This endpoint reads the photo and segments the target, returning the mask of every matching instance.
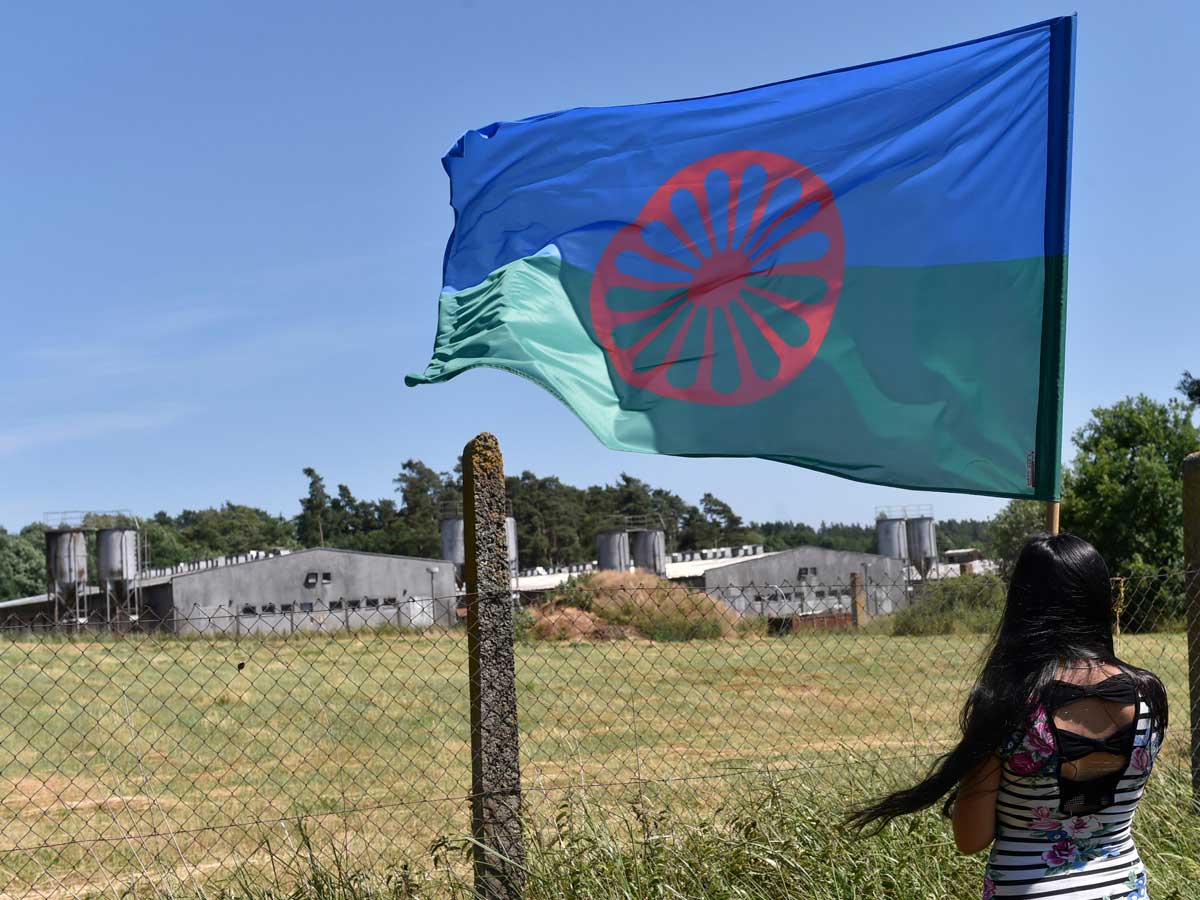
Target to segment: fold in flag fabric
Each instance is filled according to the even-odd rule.
[[[411,385],[444,381],[476,366],[495,367],[527,377],[556,395],[610,448],[685,456],[747,456],[771,459],[863,481],[910,488],[1046,499],[1059,494],[1072,88],[1075,20],[1069,16],[925,53],[715,96],[623,107],[574,109],[471,130],[444,157],[456,222],[447,247],[434,355],[425,372],[405,379]]]

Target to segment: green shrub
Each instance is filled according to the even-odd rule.
[[[899,636],[918,636],[990,633],[996,629],[1005,604],[1005,584],[999,577],[992,575],[965,575],[960,577],[928,582],[918,587],[913,597],[912,605],[896,614],[892,622],[892,634]]]
[[[1120,622],[1121,631],[1129,633],[1156,632],[1181,632],[1186,630],[1186,578],[1184,572],[1160,570],[1136,560],[1128,569],[1129,575],[1114,579],[1114,601],[1121,607]]]
[[[513,629],[514,641],[519,643],[528,641],[532,639],[532,634],[535,624],[535,617],[527,607],[516,607],[513,611]]]

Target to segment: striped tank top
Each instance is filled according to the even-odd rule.
[[[1147,876],[1131,834],[1132,820],[1163,738],[1161,731],[1151,728],[1149,710],[1129,675],[1119,674],[1087,687],[1058,681],[1032,710],[1027,727],[1008,741],[1000,753],[1004,763],[998,797],[996,834],[985,872],[983,899],[1018,897],[1045,900],[1146,900]],[[1134,706],[1137,712],[1132,722],[1103,739],[1090,739],[1055,726],[1054,711],[1088,696]],[[1110,773],[1083,781],[1070,781],[1062,775],[1061,765],[1097,752],[1121,757],[1125,763]]]

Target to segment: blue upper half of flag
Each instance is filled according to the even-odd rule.
[[[456,220],[445,258],[444,289],[459,290],[478,284],[499,267],[554,247],[570,264],[592,271],[615,231],[635,220],[654,191],[680,170],[715,154],[745,149],[788,156],[821,178],[834,194],[845,233],[845,265],[907,267],[999,261],[1066,254],[1070,90],[1075,18],[1066,16],[942,49],[715,96],[629,106],[572,109],[468,131],[444,158]],[[783,207],[793,200],[778,190],[771,200]],[[674,210],[685,226],[696,210]]]

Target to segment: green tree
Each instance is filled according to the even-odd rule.
[[[701,498],[700,507],[705,517],[720,528],[722,535],[741,528],[743,524],[742,519],[735,513],[730,505],[709,493],[705,493]]]
[[[146,556],[145,564],[152,568],[171,567],[183,562],[199,558],[206,555],[203,550],[189,545],[172,517],[164,511],[160,511],[153,518],[142,523],[142,530]]]
[[[1146,572],[1181,568],[1183,560],[1181,464],[1185,456],[1197,448],[1197,431],[1191,420],[1193,407],[1175,399],[1163,404],[1143,395],[1093,410],[1092,419],[1072,436],[1077,452],[1071,468],[1064,474],[1063,528],[1089,540],[1103,555],[1114,573]]]
[[[276,517],[259,508],[226,502],[220,509],[184,510],[176,520],[184,544],[192,549],[195,558],[237,555],[253,550],[294,547],[296,542],[291,523],[281,517]]]
[[[303,473],[309,480],[309,488],[307,496],[301,499],[301,511],[296,520],[296,536],[303,547],[325,546],[324,525],[330,506],[330,501],[322,478],[314,468],[304,468]]]
[[[937,535],[939,551],[958,549],[986,549],[989,545],[989,532],[990,526],[988,521],[971,519],[950,519],[937,522]]]
[[[818,535],[816,530],[807,524],[788,521],[769,521],[771,522],[752,523],[752,527],[764,536],[763,544],[766,551],[774,552],[795,547],[818,545]]]
[[[721,527],[719,522],[707,516],[699,506],[688,506],[683,519],[680,540],[680,549],[687,551],[707,549],[718,546],[721,540]]]
[[[1190,371],[1185,371],[1180,381],[1177,386],[1177,390],[1187,398],[1189,402],[1195,405],[1200,405],[1200,378],[1193,377]]]
[[[816,545],[830,549],[866,553],[876,552],[875,526],[849,523],[828,523],[822,522],[818,530]]]
[[[1045,506],[1042,502],[1027,500],[1012,500],[996,514],[990,522],[985,546],[989,556],[999,563],[1004,574],[1009,574],[1022,547],[1030,535],[1045,531]]]
[[[41,532],[37,532],[37,540],[27,537],[24,530],[21,534],[12,535],[0,527],[0,600],[15,599],[45,592],[46,570],[44,547],[40,544]]]
[[[403,464],[401,472],[393,481],[401,497],[402,539],[403,552],[408,555],[438,558],[440,554],[439,509],[441,501],[447,496],[447,487],[441,475],[419,460],[410,459]]]

